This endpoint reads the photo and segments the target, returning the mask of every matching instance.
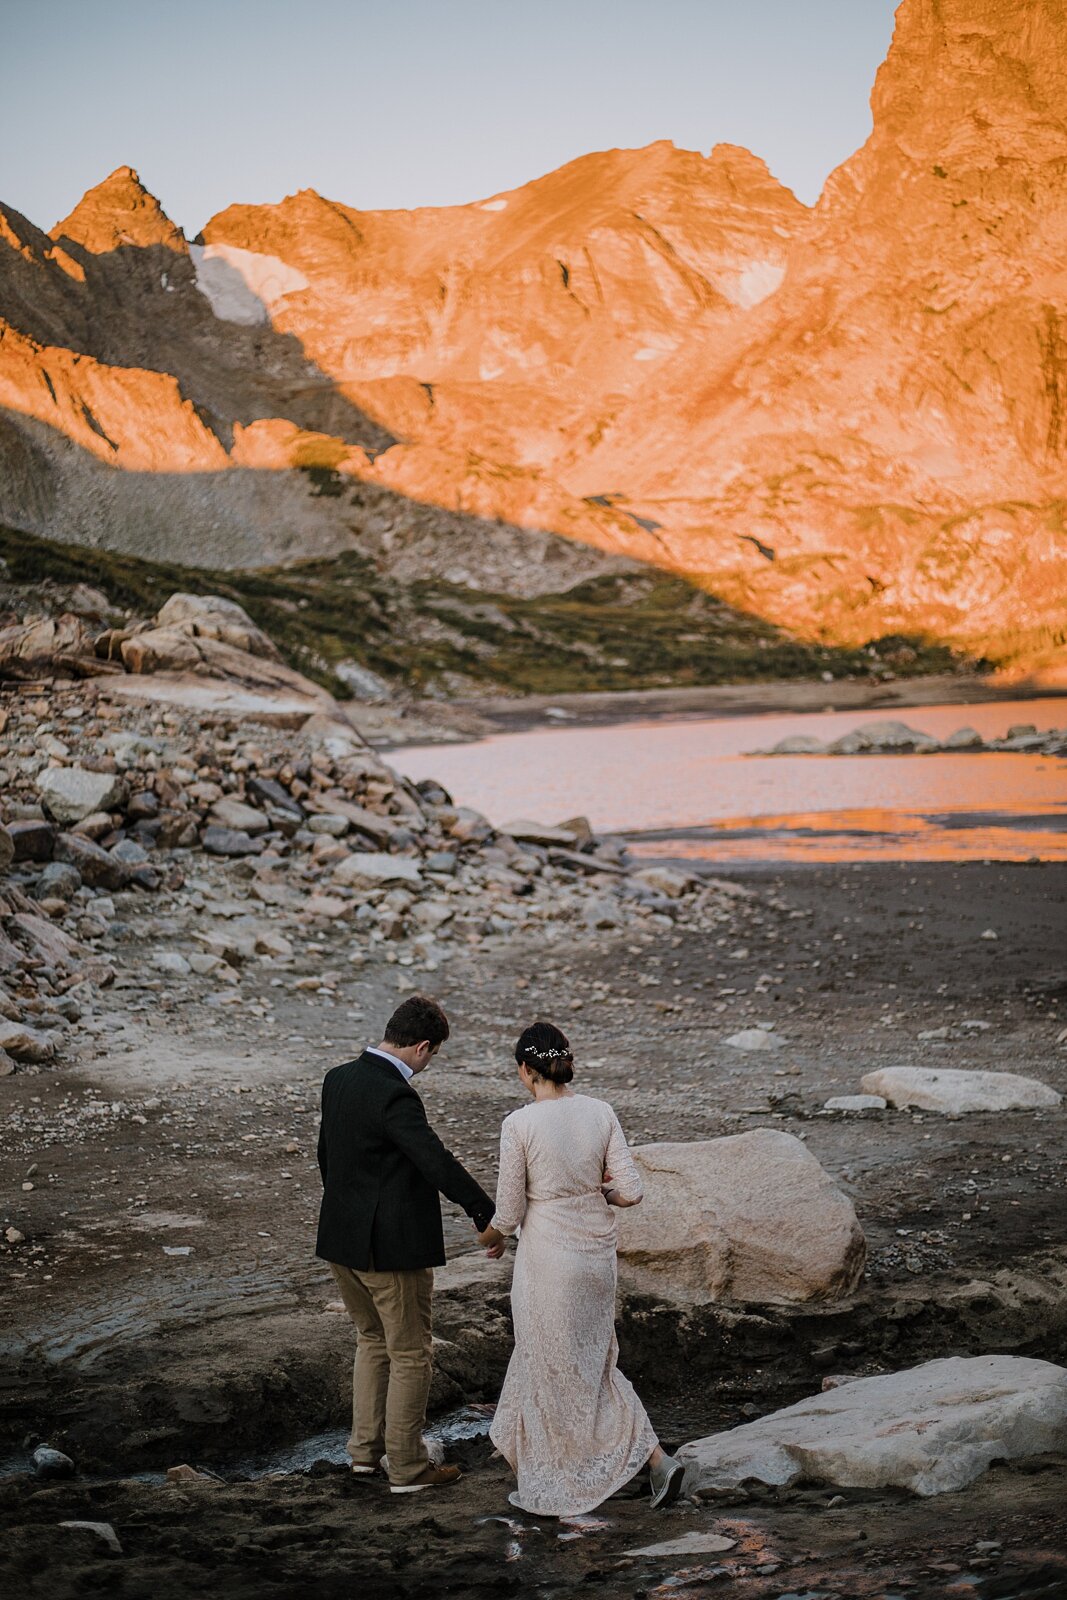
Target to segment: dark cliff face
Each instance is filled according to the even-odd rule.
[[[662,144],[590,155],[511,192],[440,211],[358,213],[307,190],[274,206],[230,206],[190,245],[128,167],[110,175],[48,237],[12,213],[0,229],[0,404],[6,408],[6,454],[24,447],[15,502],[0,509],[38,531],[160,554],[161,527],[213,565],[244,565],[359,546],[387,565],[412,544],[366,525],[367,486],[392,494],[431,569],[477,575],[497,520],[696,575],[734,603],[815,637],[851,642],[898,628],[1035,660],[1052,651],[1067,570],[1060,514],[1067,432],[1067,296],[1061,266],[1067,230],[1067,7],[1047,0],[906,0],[872,96],[874,130],[809,212],[747,151],[720,145],[707,156]],[[527,592],[538,579],[513,539],[504,564]],[[45,461],[50,493],[29,491]]]

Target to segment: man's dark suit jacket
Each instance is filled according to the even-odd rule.
[[[481,1232],[488,1224],[495,1208],[492,1201],[430,1128],[421,1098],[390,1061],[367,1050],[360,1057],[333,1068],[324,1076],[318,1158],[324,1187],[316,1247],[318,1257],[360,1271],[400,1271],[445,1265],[440,1193],[462,1206]]]

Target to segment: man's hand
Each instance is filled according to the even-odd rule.
[[[486,1250],[487,1257],[492,1260],[499,1260],[505,1252],[506,1244],[506,1237],[490,1225],[483,1231],[478,1234],[478,1241]]]

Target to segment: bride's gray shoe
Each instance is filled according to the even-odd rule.
[[[660,1465],[649,1468],[651,1489],[651,1507],[655,1509],[673,1504],[680,1494],[685,1473],[684,1464],[664,1453],[664,1457]]]

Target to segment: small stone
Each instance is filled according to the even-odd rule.
[[[825,1102],[824,1109],[832,1111],[853,1112],[872,1110],[883,1110],[887,1108],[887,1102],[882,1096],[870,1094],[858,1094],[833,1097]]]
[[[112,1525],[108,1523],[83,1520],[65,1520],[58,1523],[61,1528],[92,1534],[104,1544],[111,1554],[122,1555],[122,1545]]]
[[[738,1540],[699,1530],[691,1530],[673,1539],[626,1551],[625,1555],[633,1557],[676,1557],[724,1552],[735,1547]]]
[[[993,941],[997,940],[999,936],[995,930],[990,928],[983,931],[980,936],[984,940]]]
[[[354,902],[337,897],[323,894],[316,894],[308,897],[303,907],[303,914],[309,918],[321,918],[332,921],[354,911]]]
[[[455,874],[458,859],[455,853],[446,851],[436,851],[429,854],[425,859],[424,865],[427,872],[450,876]]]
[[[679,868],[663,865],[652,865],[638,870],[631,875],[635,882],[671,899],[677,899],[698,885],[698,879],[691,873]]]
[[[46,862],[51,858],[57,831],[53,824],[43,820],[26,819],[10,821],[7,825],[7,830],[14,847],[14,861]]]
[[[351,854],[338,864],[333,873],[333,882],[348,887],[378,887],[393,883],[421,884],[422,878],[418,865],[408,858],[381,853],[368,852]]]
[[[162,951],[156,953],[153,959],[153,966],[158,970],[177,976],[187,976],[193,970],[189,961],[178,952],[170,951]]]
[[[0,1017],[0,1048],[17,1061],[40,1063],[52,1060],[55,1054],[55,1044],[49,1035],[18,1023]]]
[[[321,835],[327,835],[337,839],[343,837],[349,830],[349,822],[345,817],[328,813],[315,814],[307,819],[307,826],[310,832]]]
[[[41,1445],[34,1450],[32,1457],[35,1472],[38,1477],[47,1478],[69,1478],[75,1474],[75,1462],[67,1455],[51,1447]]]
[[[753,1028],[741,1030],[727,1038],[726,1044],[736,1049],[747,1051],[758,1051],[775,1050],[781,1048],[784,1041],[768,1029]]]
[[[54,846],[56,861],[66,862],[76,868],[84,884],[94,888],[118,891],[128,888],[136,879],[137,868],[114,856],[91,839],[77,832],[59,833]]]
[[[148,853],[142,845],[132,838],[126,838],[115,844],[109,853],[113,859],[121,861],[130,866],[137,866],[145,864],[148,860]]]
[[[196,953],[188,956],[188,965],[192,973],[201,976],[207,976],[214,972],[223,964],[221,958],[217,955],[205,953]]]
[[[217,824],[223,829],[255,836],[269,829],[269,820],[262,812],[231,797],[224,797],[216,802],[212,807],[210,815],[211,822]]]
[[[25,1242],[25,1235],[16,1227],[12,1225],[7,1227],[5,1231],[5,1238],[9,1245],[15,1246]]]
[[[91,813],[115,809],[124,801],[126,792],[124,782],[115,774],[87,771],[77,767],[46,768],[37,778],[37,789],[46,810],[53,820],[62,824],[76,823]]]
[[[204,831],[201,837],[201,844],[207,853],[225,857],[239,857],[260,854],[265,847],[261,839],[254,839],[246,832],[211,823]]]
[[[37,881],[37,894],[39,899],[57,898],[68,903],[82,886],[81,876],[76,867],[66,862],[50,862],[44,869]]]
[[[202,1472],[186,1463],[167,1468],[166,1475],[168,1482],[175,1483],[204,1482],[215,1482],[216,1480],[209,1474]]]

